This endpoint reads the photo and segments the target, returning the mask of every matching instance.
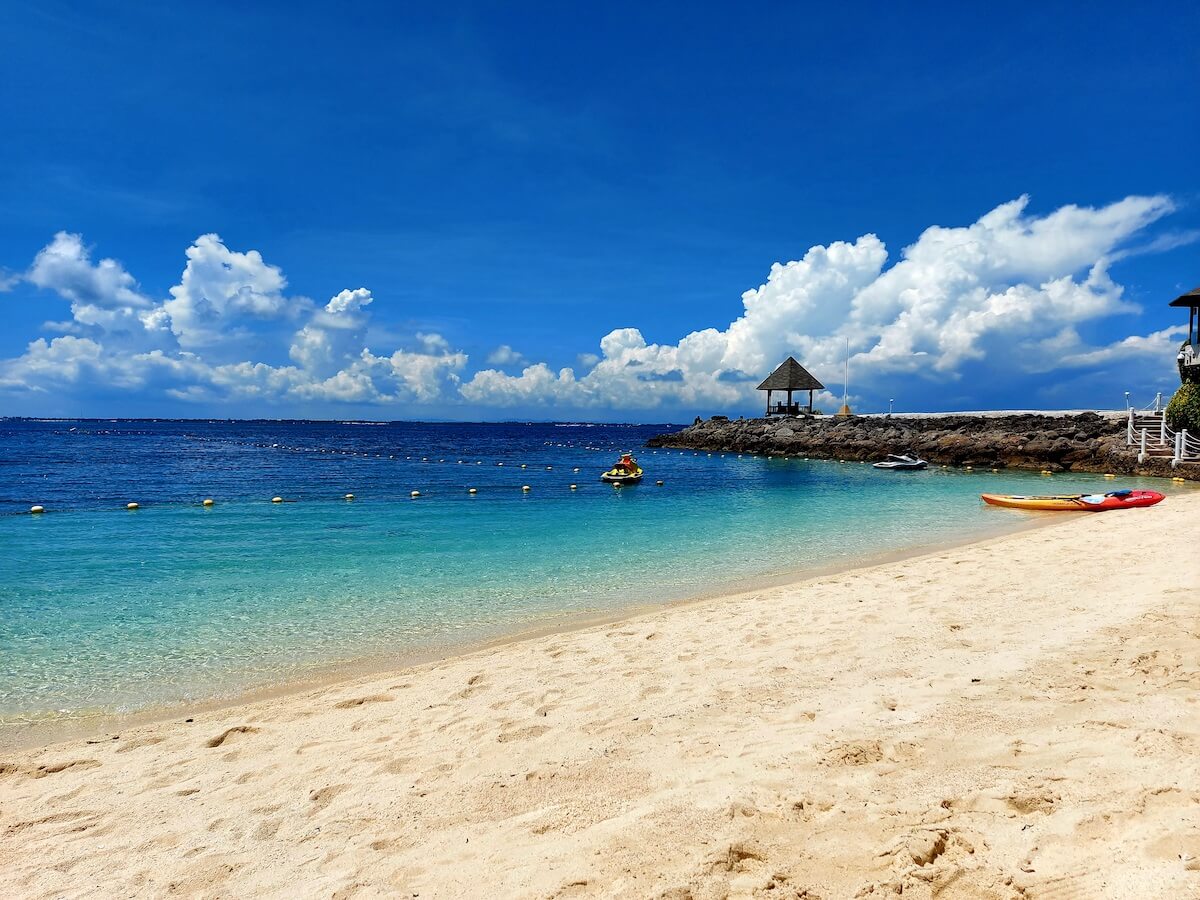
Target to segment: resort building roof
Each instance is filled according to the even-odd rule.
[[[1181,295],[1174,300],[1170,302],[1169,306],[1174,307],[1195,308],[1200,307],[1200,286],[1199,286]]]

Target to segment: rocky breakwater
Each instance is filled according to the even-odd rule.
[[[981,415],[875,416],[749,419],[731,420],[718,416],[679,431],[654,437],[647,444],[651,447],[873,461],[912,450],[933,464],[987,468],[1022,468],[1035,470],[1100,472],[1184,477],[1200,481],[1200,466],[1184,465],[1172,470],[1169,459],[1152,458],[1139,465],[1136,448],[1126,447],[1125,417],[1087,412],[1063,415],[1015,414]]]

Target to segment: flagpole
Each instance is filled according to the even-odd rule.
[[[852,413],[848,405],[849,354],[849,339],[847,336],[846,341],[846,349],[844,378],[843,403],[837,414],[840,417],[850,417]]]

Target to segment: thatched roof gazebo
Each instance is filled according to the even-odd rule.
[[[825,388],[822,384],[797,362],[794,357],[790,356],[756,388],[767,392],[766,415],[801,415],[801,408],[799,404],[793,404],[792,397],[793,391],[809,391],[807,414],[812,415],[813,391]],[[786,404],[778,403],[772,406],[771,396],[774,391],[785,391],[787,395]]]

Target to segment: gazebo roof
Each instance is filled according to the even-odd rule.
[[[1190,291],[1183,294],[1178,297],[1168,305],[1172,307],[1182,307],[1186,308],[1193,307],[1200,307],[1200,285]]]
[[[787,391],[824,389],[824,385],[817,380],[793,358],[789,356],[781,365],[758,386],[757,390],[780,390]]]

